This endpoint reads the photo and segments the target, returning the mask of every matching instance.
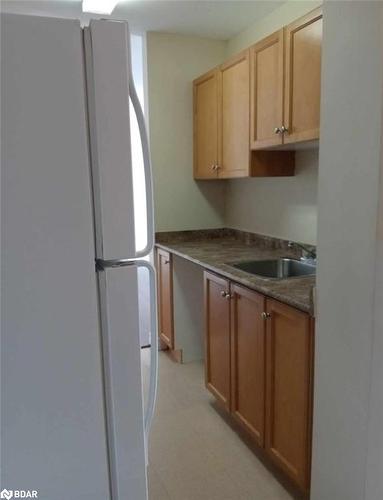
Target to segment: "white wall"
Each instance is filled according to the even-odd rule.
[[[203,181],[195,182],[192,177],[192,79],[224,61],[226,57],[241,50],[320,5],[319,1],[289,1],[227,42],[160,33],[149,33],[147,39],[150,129],[155,189],[156,230],[177,230],[227,226],[309,243],[316,243],[317,181],[318,151],[302,151],[297,154],[297,167],[296,176],[291,178],[251,179],[212,182]],[[173,141],[169,146],[169,137]]]
[[[273,11],[268,15],[252,24],[247,28],[229,40],[227,46],[227,56],[232,55],[246,48],[286,25],[294,21],[322,4],[322,1],[315,0],[311,1],[301,1],[291,0],[285,2],[278,8]]]
[[[369,419],[367,462],[366,493],[366,500],[380,500],[383,495],[383,434],[382,430],[383,414],[383,365],[382,361],[383,357],[383,311],[382,307],[383,301],[383,135],[382,133],[381,160],[380,199],[379,218],[377,238],[376,264],[375,273],[376,278],[374,312],[373,320],[374,324],[374,330],[372,342],[371,385]]]
[[[225,183],[217,181],[206,182],[194,182],[193,177],[193,144],[192,83],[194,78],[224,61],[226,42],[195,37],[151,32],[147,36],[148,80],[149,122],[154,181],[156,220],[156,231],[162,231],[220,227],[224,226],[224,199]]]
[[[376,420],[382,408],[375,404],[381,391],[375,383],[371,393],[371,366],[376,380],[381,369],[377,364],[382,362],[381,304],[376,304],[375,329],[374,339],[374,288],[381,294],[381,274],[375,283],[381,139],[382,130],[383,46],[383,2],[333,2],[325,2],[322,92],[321,144],[319,167],[318,232],[318,319],[316,335],[314,435],[312,482],[312,500],[377,500],[382,498],[382,491],[376,488],[382,485],[379,462],[372,463],[372,459],[382,459],[381,449],[375,447],[381,439],[382,429]],[[368,455],[368,425],[377,435],[370,434],[370,450]],[[366,462],[368,466],[368,497],[366,493]]]
[[[296,175],[293,177],[241,179],[230,181],[227,191],[226,206],[226,217],[225,222],[227,226],[243,230],[312,244],[316,244],[317,218],[317,188],[318,166],[318,150],[298,152],[296,156]]]
[[[283,238],[297,240],[307,243],[315,244],[317,228],[317,185],[318,163],[318,149],[311,151],[300,151],[297,155],[297,163],[296,176],[289,178],[249,179],[228,181],[226,196],[226,215],[225,222],[227,226]],[[263,19],[254,24],[228,41],[226,56],[232,55],[251,45],[317,7],[322,2],[314,1],[288,1]]]

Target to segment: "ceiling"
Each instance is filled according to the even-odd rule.
[[[106,17],[128,20],[132,30],[137,31],[159,31],[227,40],[259,19],[267,15],[281,5],[284,1],[238,0],[121,0],[110,16],[102,16],[83,14],[81,8],[82,0],[44,0],[40,1],[28,0],[10,0],[1,2],[1,11],[72,18],[77,18],[85,22],[92,17]]]

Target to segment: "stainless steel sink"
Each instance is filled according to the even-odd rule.
[[[304,276],[315,275],[316,271],[316,264],[288,258],[281,258],[277,259],[269,260],[249,261],[236,263],[231,265],[236,268],[249,273],[263,277],[278,279],[285,279],[287,278]]]

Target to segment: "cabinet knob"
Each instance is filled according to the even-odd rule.
[[[212,169],[213,171],[216,170],[216,166],[214,163],[211,167],[211,171]]]
[[[276,127],[274,130],[275,135],[276,134],[278,134],[282,133],[282,131],[280,127]]]
[[[271,318],[271,314],[267,312],[263,312],[262,311],[261,316],[263,320],[267,320],[267,319]]]
[[[228,300],[229,300],[233,298],[233,295],[229,293],[227,293],[225,297],[227,301]]]
[[[166,265],[170,263],[170,260],[165,260],[164,263]]]
[[[228,293],[224,290],[221,291],[221,295],[224,299],[225,298],[227,294]]]
[[[283,133],[288,133],[288,128],[284,126],[282,126],[280,130],[282,134]]]

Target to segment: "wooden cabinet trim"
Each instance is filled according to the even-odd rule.
[[[305,141],[318,140],[320,131],[319,124],[319,108],[317,111],[318,116],[317,118],[318,126],[311,129],[306,129],[302,131],[298,131],[294,130],[293,103],[293,73],[292,68],[294,64],[294,58],[293,51],[294,49],[293,36],[310,25],[322,19],[323,15],[321,6],[285,27],[285,79],[284,102],[284,115],[285,125],[288,129],[288,133],[284,134],[283,140],[284,144],[296,143]],[[321,71],[320,67],[315,79],[318,85],[318,95],[313,96],[314,105],[320,102],[320,91]],[[310,108],[309,103],[305,103],[305,113],[313,112]]]
[[[236,54],[230,57],[229,59],[219,66],[220,71],[224,71],[236,65],[237,63],[242,61],[248,59],[249,55],[249,48],[247,48]]]
[[[193,80],[193,84],[197,84],[197,85],[206,81],[214,77],[216,73],[219,69],[219,66],[210,70],[197,78]]]
[[[306,486],[306,491],[310,491],[311,485],[312,456],[313,434],[313,421],[314,399],[314,381],[315,359],[315,321],[316,321],[314,317],[310,317],[310,329],[309,333],[310,337],[310,342],[309,346],[310,352],[310,363],[309,368],[310,372],[309,376],[308,393],[309,391],[308,410],[308,441],[307,450],[308,456],[307,463]]]
[[[274,127],[281,127],[283,123],[284,73],[284,29],[282,28],[254,45],[250,49],[250,146],[252,150],[267,148],[273,146],[277,146],[283,144],[283,134],[277,134],[271,129],[269,138],[261,139],[257,138],[258,123],[257,122],[258,104],[257,94],[259,89],[257,85],[258,75],[258,54],[262,51],[278,43],[278,72],[275,76],[278,88],[276,104],[278,111],[278,116],[275,121]]]
[[[222,178],[222,173],[223,151],[223,126],[222,122],[223,118],[223,105],[222,72],[221,67],[217,72],[217,167],[218,167],[216,172],[217,178]]]

